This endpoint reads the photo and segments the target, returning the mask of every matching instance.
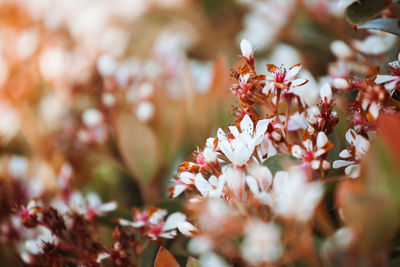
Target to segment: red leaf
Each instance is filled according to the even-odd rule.
[[[158,252],[154,263],[154,267],[180,267],[178,263],[169,251],[163,247],[160,247],[159,251]]]

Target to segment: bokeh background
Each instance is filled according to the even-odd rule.
[[[114,0],[0,0],[0,175],[2,179],[19,179],[28,184],[26,192],[29,199],[46,192],[57,192],[62,176],[70,176],[73,187],[84,192],[96,191],[104,201],[117,200],[120,206],[101,226],[101,237],[107,244],[112,228],[109,223],[113,217],[129,216],[130,207],[154,205],[173,211],[180,210],[182,205],[178,199],[170,200],[166,191],[179,163],[191,157],[191,153],[221,126],[235,122],[232,113],[236,102],[229,90],[232,82],[229,73],[241,62],[239,44],[244,37],[256,48],[257,68],[262,74],[266,63],[289,66],[302,62],[303,68],[301,75],[309,79],[304,92],[312,97],[318,97],[319,84],[328,79],[325,75],[340,77],[349,71],[350,65],[363,75],[369,70],[356,65],[346,64],[346,50],[338,40],[343,41],[374,62],[386,62],[396,56],[397,37],[383,33],[355,31],[345,18],[336,0]],[[12,248],[0,244],[0,261],[7,266],[22,264]],[[172,250],[178,258],[187,254],[183,237],[174,241]],[[156,248],[150,246],[142,260],[154,259]],[[343,136],[347,125],[338,126],[344,128],[339,136]]]

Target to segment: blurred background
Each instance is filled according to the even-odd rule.
[[[343,11],[336,0],[115,0],[0,0],[0,178],[23,180],[26,185],[25,196],[28,200],[46,192],[55,193],[60,187],[60,181],[68,178],[75,189],[97,192],[104,201],[117,200],[120,206],[114,217],[129,216],[130,207],[154,205],[173,211],[182,209],[179,199],[169,200],[166,191],[179,163],[191,157],[191,153],[220,127],[235,121],[232,113],[236,103],[229,90],[231,85],[230,71],[241,62],[239,44],[242,38],[249,40],[256,49],[257,67],[260,73],[265,73],[265,63],[289,66],[302,62],[303,68],[301,75],[310,79],[305,91],[313,97],[318,97],[319,84],[329,78],[321,76],[328,73],[332,77],[345,77],[357,67],[358,61],[347,54],[354,49],[373,61],[395,58],[397,39],[392,35],[355,30],[343,17]],[[0,262],[13,262],[16,257],[10,249],[1,244]],[[184,251],[184,241],[177,239],[175,252]],[[102,229],[106,242],[112,229],[105,225]],[[361,75],[369,69],[357,68]]]

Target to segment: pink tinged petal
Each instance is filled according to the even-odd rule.
[[[201,194],[203,197],[207,197],[212,189],[213,189],[211,185],[207,182],[200,173],[196,176],[195,181],[195,185],[197,189]]]
[[[375,83],[380,84],[395,80],[397,78],[396,76],[386,75],[377,75],[376,80],[375,78]]]
[[[240,44],[241,51],[244,58],[250,59],[252,56],[253,51],[251,43],[248,40],[244,39],[243,39]]]
[[[167,239],[173,239],[176,235],[177,234],[176,230],[172,230],[174,231],[165,232],[160,234],[159,237],[161,237]],[[158,238],[153,236],[152,239],[155,240]]]
[[[302,142],[304,146],[306,149],[311,151],[313,149],[313,145],[311,140],[308,139]]]
[[[240,127],[242,131],[242,132],[246,133],[250,136],[252,136],[254,131],[254,125],[251,119],[248,115],[245,115],[240,123]]]
[[[317,147],[319,148],[323,148],[328,142],[328,138],[325,133],[321,131],[321,132],[318,133],[317,138]]]
[[[327,83],[326,83],[321,87],[320,92],[320,97],[322,101],[326,101],[326,102],[330,103],[332,99],[332,93],[331,86]]]
[[[291,151],[292,155],[298,158],[302,158],[303,154],[303,151],[300,146],[296,145],[294,145],[291,149]]]
[[[360,175],[360,165],[358,164],[353,164],[355,165],[351,165],[345,168],[345,174],[352,178],[358,178]]]
[[[307,83],[309,81],[306,79],[297,79],[293,81],[292,80],[292,85],[295,86],[301,86]]]
[[[286,79],[290,79],[292,78],[299,72],[301,68],[301,64],[299,64],[292,66],[288,71],[286,77],[288,78]]]
[[[311,167],[316,170],[317,169],[319,169],[320,165],[320,161],[318,160],[313,160],[311,163]]]
[[[246,178],[246,183],[253,195],[256,195],[260,193],[259,187],[257,182],[255,178],[249,175],[247,175]]]
[[[166,232],[170,230],[172,230],[178,227],[178,225],[185,221],[186,220],[186,216],[182,213],[180,212],[176,212],[169,215],[164,224],[162,229],[163,229],[164,232]]]
[[[351,165],[355,163],[354,161],[338,160],[337,160],[333,162],[333,168],[336,169]]]
[[[189,172],[182,172],[179,177],[180,177],[180,180],[184,183],[189,185],[194,183],[194,181],[195,175],[193,173]]]
[[[339,155],[340,158],[345,158],[343,159],[350,158],[352,156],[349,150],[347,149],[345,149],[341,151]]]
[[[194,231],[196,231],[196,228],[190,223],[186,221],[184,221],[178,225],[178,230],[184,235],[188,236],[192,236]]]

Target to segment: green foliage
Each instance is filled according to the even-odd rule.
[[[387,5],[384,0],[361,0],[355,2],[346,8],[345,13],[347,18],[349,22],[355,25],[359,25],[363,24],[380,14],[381,11],[385,9]]]
[[[358,28],[363,29],[374,29],[398,35],[400,35],[400,29],[399,25],[400,21],[397,19],[378,18],[374,20],[370,21],[363,25]]]
[[[278,171],[286,169],[287,166],[295,164],[299,162],[299,160],[291,155],[289,154],[285,154],[281,153],[283,154],[278,154],[267,159],[264,163],[264,165],[268,167],[274,176],[277,171]]]

